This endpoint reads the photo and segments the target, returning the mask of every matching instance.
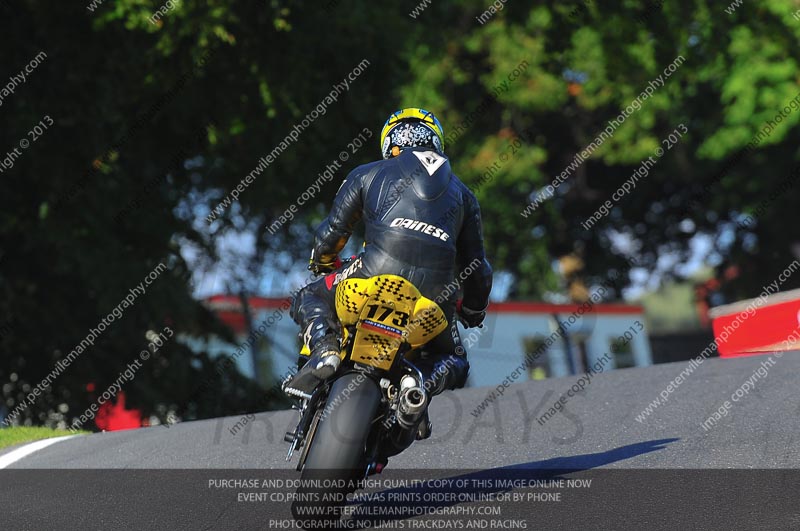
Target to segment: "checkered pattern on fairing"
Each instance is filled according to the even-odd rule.
[[[349,289],[343,289],[341,290],[337,290],[337,297],[339,305],[346,311],[353,314],[358,314],[359,308],[358,304],[354,301],[353,301],[348,293]]]
[[[398,313],[393,315],[389,318],[396,320],[399,315],[405,314],[411,317],[414,313],[416,303],[421,296],[415,286],[402,277],[391,275],[382,275],[359,281],[362,288],[354,299],[358,297],[360,314],[358,318],[357,332],[351,353],[351,357],[355,362],[370,364],[380,369],[389,370],[399,347],[403,343],[403,339],[394,335],[390,331],[382,332],[363,328],[361,323],[375,318],[377,316],[367,317],[369,313],[375,313],[375,309],[370,309],[373,304],[377,303]],[[395,326],[386,321],[383,325],[388,325],[390,329]],[[346,305],[346,300],[342,299],[342,304]],[[402,328],[397,330],[402,333]]]
[[[446,319],[443,314],[439,313],[438,317],[434,312],[429,315],[426,315],[421,318],[414,321],[416,326],[420,327],[424,330],[423,336],[430,336],[442,323],[446,323]]]
[[[351,324],[357,321],[364,304],[368,297],[369,284],[363,279],[347,279],[337,286],[336,295],[336,303],[337,313],[340,319],[347,324]]]
[[[393,341],[389,340],[382,336],[377,334],[366,334],[363,339],[365,341],[372,344],[379,353],[377,356],[362,356],[362,358],[377,362],[381,362],[387,360],[392,356],[397,345]]]
[[[407,300],[411,302],[414,302],[419,298],[415,296],[407,296],[400,292],[405,285],[407,281],[401,278],[396,280],[390,278],[382,277],[376,282],[377,290],[374,295],[380,296],[385,292],[392,294],[394,300],[403,301]],[[382,302],[388,302],[382,299]]]
[[[382,275],[366,279],[347,278],[337,286],[336,297],[337,314],[344,325],[357,325],[356,335],[350,351],[351,359],[359,363],[370,364],[377,368],[388,370],[400,344],[406,342],[417,348],[447,327],[447,319],[437,304],[421,295],[415,286],[404,278],[394,275]],[[408,323],[402,339],[388,334],[362,328],[361,323],[370,311],[369,306],[375,303],[379,303],[384,306],[409,315]]]

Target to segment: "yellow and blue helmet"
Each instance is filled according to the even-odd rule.
[[[419,108],[406,108],[393,112],[383,126],[380,137],[381,149],[384,160],[398,155],[401,149],[409,147],[431,147],[441,154],[444,154],[444,134],[443,129],[439,121],[432,112]]]

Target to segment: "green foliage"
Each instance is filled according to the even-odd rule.
[[[81,431],[71,432],[64,430],[58,430],[40,427],[15,427],[13,428],[0,429],[0,449],[7,447],[44,439],[74,434],[85,434],[89,432]]]

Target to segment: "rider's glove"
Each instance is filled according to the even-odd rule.
[[[458,299],[456,306],[456,311],[460,320],[466,328],[478,327],[482,327],[482,324],[486,316],[486,309],[480,310],[473,310],[463,306],[463,301]]]
[[[332,258],[328,256],[321,257],[319,260],[315,259],[314,253],[312,251],[312,256],[309,263],[308,268],[311,271],[317,276],[329,273],[341,267],[342,262],[338,255],[334,255]]]

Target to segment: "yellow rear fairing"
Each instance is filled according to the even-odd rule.
[[[447,319],[439,306],[433,301],[424,297],[414,285],[402,277],[394,275],[381,275],[366,279],[346,279],[337,286],[336,299],[336,310],[341,323],[346,326],[357,325],[350,360],[385,370],[390,369],[398,349],[406,341],[414,348],[425,343],[447,328]]]

